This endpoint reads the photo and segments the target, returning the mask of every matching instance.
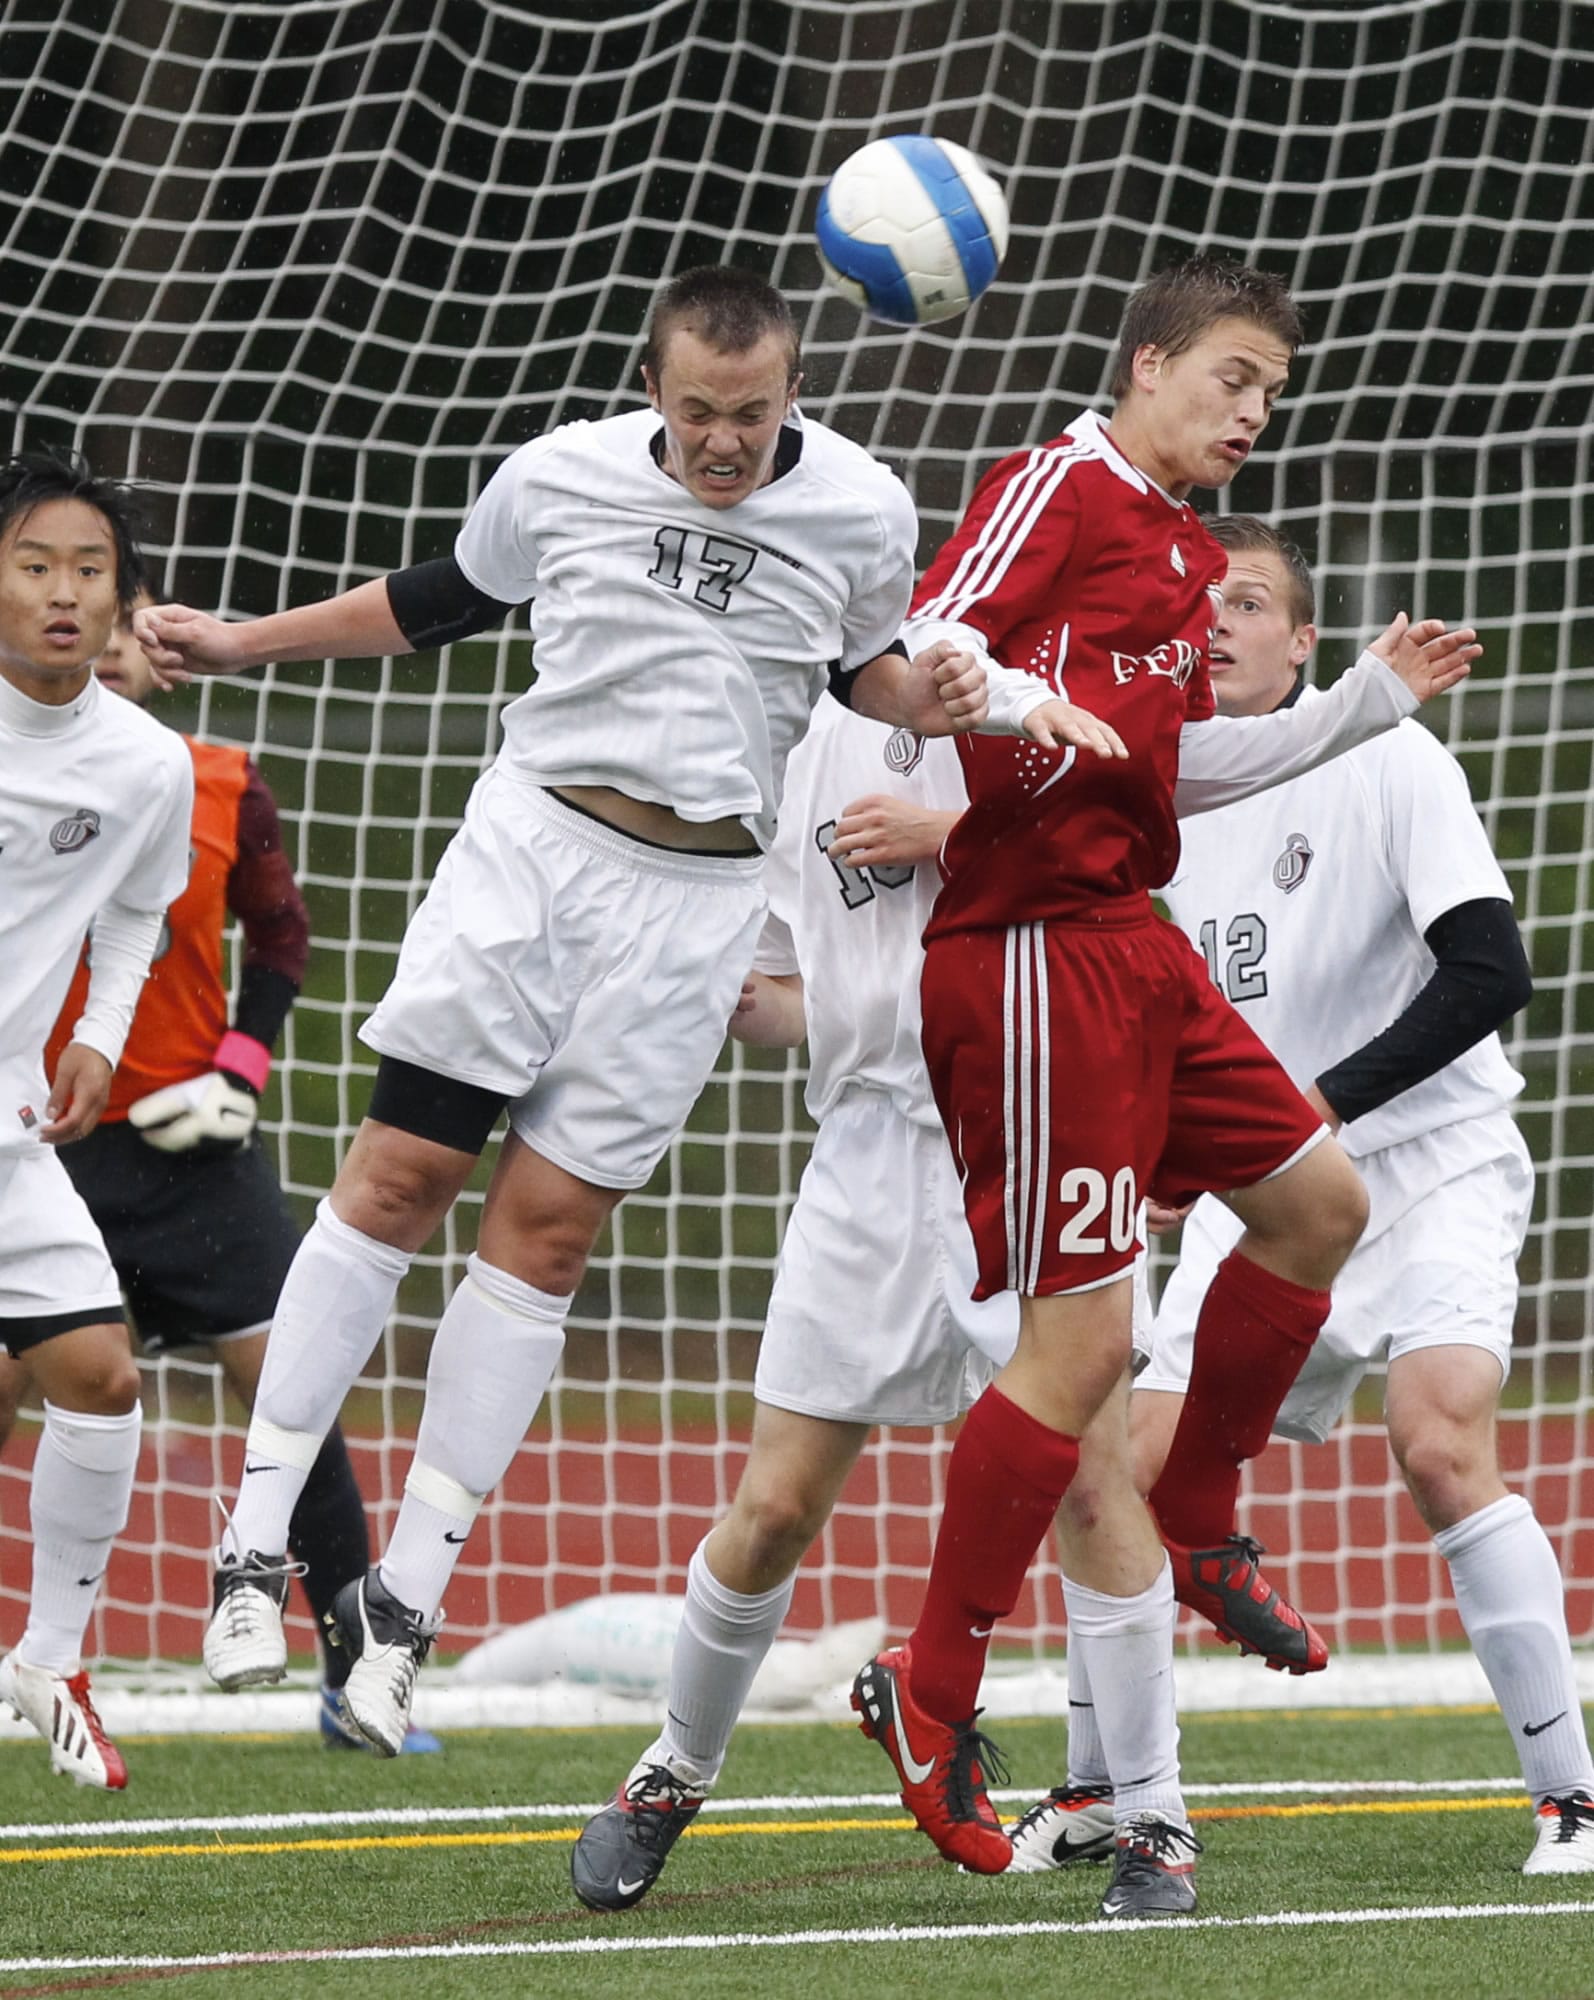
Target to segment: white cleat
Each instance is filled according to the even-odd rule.
[[[44,1667],[27,1664],[14,1651],[0,1661],[0,1702],[8,1705],[19,1719],[28,1721],[49,1745],[52,1767],[78,1783],[108,1790],[122,1790],[127,1784],[127,1769],[120,1753],[105,1732],[93,1704],[87,1671],[68,1676]]]
[[[203,1641],[203,1662],[212,1680],[225,1691],[281,1680],[287,1665],[284,1610],[290,1577],[304,1574],[304,1565],[289,1560],[285,1555],[270,1556],[252,1550],[241,1558],[228,1556],[214,1572],[212,1616]]]
[[[375,1568],[340,1589],[324,1621],[333,1642],[343,1647],[354,1663],[340,1694],[342,1712],[381,1755],[397,1756],[404,1746],[417,1676],[442,1622],[441,1615],[429,1622],[394,1597],[383,1585]]]
[[[1525,1876],[1594,1873],[1594,1796],[1583,1790],[1563,1796],[1546,1798],[1535,1810],[1536,1828],[1535,1845],[1522,1869]]]
[[[1048,1872],[1082,1862],[1112,1860],[1116,1844],[1112,1786],[1104,1784],[1057,1787],[1031,1808],[1008,1830],[1014,1847],[1008,1873]]]

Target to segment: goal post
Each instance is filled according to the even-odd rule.
[[[1222,502],[1278,521],[1313,557],[1322,601],[1319,675],[1334,675],[1398,607],[1478,624],[1488,653],[1431,724],[1460,757],[1514,890],[1537,990],[1511,1035],[1538,1184],[1502,1438],[1510,1478],[1538,1509],[1567,1572],[1574,1642],[1594,1643],[1594,1069],[1590,1069],[1594,746],[1594,174],[1586,147],[1594,68],[1577,10],[1542,0],[1392,0],[1366,9],[1208,0],[693,0],[531,9],[494,0],[8,0],[0,15],[0,404],[7,444],[69,443],[146,488],[163,588],[232,617],[259,615],[440,553],[495,464],[550,424],[636,406],[642,320],[660,277],[698,261],[746,263],[789,293],[805,330],[804,406],[888,458],[916,494],[927,560],[990,461],[1101,402],[1122,302],[1157,268],[1198,249],[1260,262],[1292,281],[1309,336],[1263,448]],[[560,1380],[504,1487],[487,1506],[449,1599],[448,1648],[596,1592],[680,1588],[688,1554],[731,1494],[748,1432],[752,1362],[777,1247],[809,1142],[796,1059],[731,1047],[651,1185],[622,1205],[578,1296]],[[355,1039],[511,699],[533,671],[523,616],[500,632],[410,660],[284,667],[172,698],[170,720],[251,749],[274,787],[314,920],[314,956],[267,1102],[266,1131],[305,1221],[364,1110],[372,1061]],[[1400,1487],[1370,1398],[1328,1447],[1274,1446],[1247,1485],[1247,1525],[1281,1557],[1289,1591],[1340,1648],[1437,1649],[1460,1637],[1446,1576]],[[965,317],[916,334],[870,325],[822,288],[810,224],[826,174],[866,139],[917,129],[966,144],[1006,186],[1013,242],[992,291]],[[133,1520],[115,1555],[92,1642],[102,1655],[148,1664],[196,1657],[207,1602],[212,1493],[236,1482],[243,1429],[201,1356],[146,1363],[149,1425]],[[911,1623],[940,1499],[945,1437],[890,1432],[872,1445],[799,1582],[798,1629],[869,1616]],[[429,1335],[475,1237],[481,1177],[416,1268],[346,1418],[377,1534],[391,1526],[414,1433]],[[26,1421],[0,1463],[0,1637],[19,1630],[26,1583]],[[1039,1653],[1062,1639],[1057,1572],[1044,1564],[1009,1634]]]

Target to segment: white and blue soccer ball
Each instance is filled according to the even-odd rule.
[[[838,292],[877,318],[896,325],[915,326],[942,320],[965,310],[991,284],[1007,245],[1009,213],[1000,187],[965,148],[927,135],[884,138],[865,145],[841,164],[821,194],[816,225],[819,252],[827,280]]]

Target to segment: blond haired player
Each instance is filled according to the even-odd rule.
[[[395,981],[362,1034],[382,1057],[368,1113],[289,1275],[268,1347],[233,1524],[219,1552],[206,1663],[228,1688],[281,1675],[285,1538],[295,1496],[350,1383],[376,1344],[410,1260],[452,1207],[501,1112],[511,1120],[486,1199],[477,1248],[436,1332],[417,1447],[394,1532],[377,1567],[339,1602],[339,1626],[356,1661],[344,1692],[348,1714],[377,1747],[396,1752],[448,1581],[479,1508],[513,1457],[559,1361],[566,1314],[598,1231],[624,1193],[649,1179],[713,1065],[763,921],[762,854],[772,836],[784,764],[826,682],[866,714],[935,734],[973,726],[986,716],[983,671],[950,643],[908,659],[897,640],[914,573],[916,517],[902,484],[856,445],[796,412],[801,367],[795,323],[782,297],[750,273],[710,266],[670,281],[654,306],[643,370],[650,408],[555,430],[516,451],[484,489],[449,557],[244,626],[177,607],[140,614],[137,627],[158,672],[229,671],[272,659],[400,653],[484,629],[529,598],[538,679],[503,715],[504,742],[405,937]],[[992,720],[1015,731],[1045,695],[1032,690]],[[1071,741],[1104,748],[1105,735],[1086,719],[1065,722]]]

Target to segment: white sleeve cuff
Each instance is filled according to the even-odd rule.
[[[986,672],[988,714],[975,733],[1022,736],[1024,718],[1047,701],[1061,697],[1050,684],[1034,675],[1002,665],[991,656],[984,635],[967,624],[923,618],[910,618],[903,627],[903,638],[911,656],[944,639],[975,656]]]

